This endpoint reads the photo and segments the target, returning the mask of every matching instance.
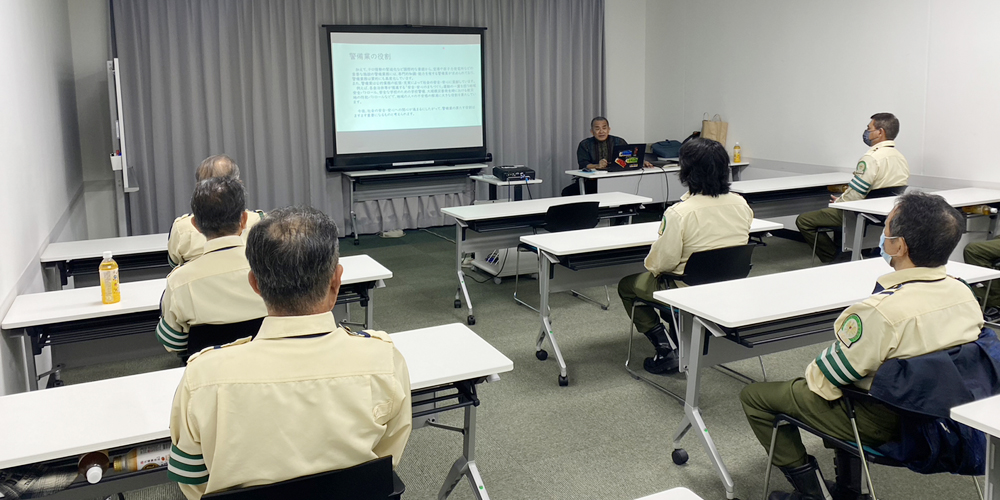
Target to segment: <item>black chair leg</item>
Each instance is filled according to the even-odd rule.
[[[836,500],[840,500],[857,499],[862,498],[862,483],[864,480],[860,459],[851,453],[840,449],[835,449],[834,463],[836,478],[836,491],[834,495]]]

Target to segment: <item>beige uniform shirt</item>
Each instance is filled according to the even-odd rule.
[[[976,340],[983,326],[983,315],[971,290],[961,281],[947,276],[944,266],[935,268],[918,267],[890,273],[879,278],[877,283],[885,288],[865,300],[846,309],[835,322],[836,341],[807,366],[805,377],[811,390],[826,399],[831,401],[840,398],[843,392],[838,388],[852,383],[866,390],[870,388],[873,375],[886,359],[914,357]]]
[[[242,340],[218,349],[208,349],[192,357],[174,397],[170,427],[172,445],[167,475],[179,484],[187,499],[198,499],[204,494],[235,487],[259,485],[347,467],[391,455],[394,466],[398,463],[413,426],[409,377],[405,361],[386,333],[372,331],[353,334],[337,326],[331,312],[308,316],[266,318],[253,341]]]
[[[844,193],[837,201],[853,201],[863,199],[873,190],[891,187],[904,186],[908,185],[909,169],[907,160],[895,147],[895,142],[886,140],[872,146],[859,161],[854,172],[854,176],[848,185],[848,189]]]
[[[659,231],[659,237],[653,244],[644,262],[646,269],[656,275],[667,272],[681,275],[689,258],[695,252],[746,244],[754,213],[743,198],[737,194],[729,193],[715,197],[685,193],[679,203],[670,206],[664,213]]]
[[[168,263],[173,267],[177,267],[202,255],[206,240],[205,236],[197,230],[191,222],[193,216],[189,213],[175,219],[171,227],[168,238]],[[253,211],[247,210],[247,221],[246,226],[242,233],[243,240],[245,244],[250,228],[264,217],[264,212],[259,210]]]
[[[249,265],[245,253],[245,245],[242,237],[233,235],[213,239],[204,244],[205,254],[198,259],[175,269],[168,275],[165,289],[161,302],[161,317],[156,330],[157,337],[167,350],[173,352],[186,352],[190,328],[195,325],[236,323],[266,316],[267,311],[263,301],[252,289],[248,280]]]

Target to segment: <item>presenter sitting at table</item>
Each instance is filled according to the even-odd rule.
[[[623,138],[611,135],[609,122],[604,116],[598,116],[592,119],[590,131],[593,136],[580,141],[577,151],[577,161],[580,170],[604,170],[612,159],[613,148],[616,146],[629,144]],[[562,196],[580,195],[579,186],[575,182],[562,190]],[[585,184],[586,194],[592,194],[597,192],[597,182],[593,179],[586,179]],[[645,167],[652,167],[651,163],[645,161]]]
[[[168,242],[168,263],[173,267],[177,267],[202,255],[206,240],[203,234],[196,229],[191,222],[192,214],[185,214],[175,219],[169,231]],[[196,170],[196,183],[207,179],[224,177],[239,180],[240,176],[239,167],[233,159],[226,155],[214,155],[204,159]],[[247,211],[247,221],[245,231],[243,235],[244,243],[249,229],[265,215],[261,210]]]
[[[1000,261],[1000,238],[995,238],[991,240],[969,243],[965,248],[963,252],[964,260],[966,263],[982,267],[992,268],[996,267],[995,263]],[[992,322],[1000,321],[1000,280],[994,280],[989,287],[989,294],[985,298],[985,303],[987,307],[985,311],[985,316]]]
[[[352,332],[337,325],[331,311],[336,303],[343,270],[338,261],[338,230],[333,220],[314,208],[288,208],[276,210],[250,231],[246,252],[250,265],[249,284],[263,297],[268,313],[257,336],[192,356],[175,395],[170,420],[171,448],[167,476],[178,483],[188,499],[231,488],[267,484],[352,466],[390,455],[397,465],[413,426],[409,378],[405,361],[386,333],[377,331]]]
[[[851,442],[855,440],[840,387],[852,384],[866,390],[871,387],[873,373],[889,358],[911,358],[977,340],[983,325],[983,317],[967,284],[946,275],[945,265],[963,233],[964,218],[940,196],[923,193],[901,195],[888,218],[880,246],[882,255],[895,270],[879,278],[871,297],[846,309],[834,323],[836,340],[806,367],[805,377],[783,382],[752,383],[744,388],[740,397],[751,428],[766,451],[770,445],[775,414],[784,413],[822,432]],[[779,466],[795,490],[792,494],[775,492],[768,498],[773,500],[790,499],[810,500],[828,498],[828,492],[815,458],[807,454],[797,429],[789,425],[778,428],[772,464]],[[855,406],[858,430],[863,444],[874,448],[897,439],[900,433],[899,415],[880,403],[856,402]]]
[[[648,272],[627,276],[619,282],[618,292],[637,329],[645,334],[656,349],[656,356],[644,360],[644,370],[656,374],[676,373],[678,366],[677,356],[668,339],[667,332],[654,309],[647,306],[632,307],[636,298],[652,303],[654,292],[670,287],[665,273],[682,274],[689,257],[696,252],[747,244],[753,213],[742,196],[729,192],[729,158],[724,146],[715,141],[697,138],[684,143],[679,154],[679,179],[688,189],[679,202],[670,206],[663,215],[658,238],[653,244],[644,262]]]
[[[247,278],[250,268],[245,255],[245,243],[240,235],[247,223],[248,214],[245,210],[245,188],[239,180],[231,177],[219,177],[202,181],[197,184],[190,204],[195,217],[187,219],[207,241],[204,245],[205,253],[202,257],[175,269],[168,275],[165,290],[161,300],[161,317],[156,330],[157,338],[168,351],[187,355],[189,339],[196,345],[203,346],[207,344],[188,337],[193,326],[234,324],[264,317],[267,313],[263,300],[251,288]],[[226,340],[231,341],[257,332],[248,332]]]
[[[899,132],[899,121],[892,113],[878,113],[871,116],[871,120],[863,134],[863,141],[870,148],[859,160],[847,189],[841,196],[830,196],[833,203],[859,200],[893,194],[884,190],[890,188],[904,187],[908,184],[909,170],[907,159],[896,149],[894,140]],[[822,262],[831,262],[837,257],[838,249],[834,239],[830,238],[825,232],[818,233],[816,229],[822,227],[841,228],[843,223],[843,211],[831,207],[798,215],[796,225],[809,247],[813,248],[815,240],[816,254]]]

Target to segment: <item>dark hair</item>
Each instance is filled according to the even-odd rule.
[[[221,177],[230,177],[236,179],[240,179],[240,171],[238,166],[232,158],[224,154],[210,156],[204,159],[196,170],[196,181],[202,181],[210,178]]]
[[[339,260],[339,232],[336,223],[321,211],[311,207],[286,207],[268,213],[264,219],[253,226],[247,240],[246,255],[251,269],[256,277],[261,296],[269,309],[292,315],[310,314],[315,305],[325,298]]]
[[[700,138],[695,138],[683,143],[679,153],[679,162],[680,166],[679,179],[688,189],[691,194],[701,194],[715,197],[729,192],[730,183],[729,178],[729,157],[724,146],[715,140]]]
[[[959,211],[949,205],[942,196],[921,192],[911,192],[901,196],[896,200],[895,212],[889,224],[891,236],[903,237],[907,246],[910,260],[918,267],[934,267],[945,265],[962,236],[965,220]]]
[[[244,185],[237,179],[224,177],[222,178],[212,178],[198,182],[195,187],[191,200],[191,208],[198,230],[209,239],[240,233],[241,218],[246,206],[246,195]]]
[[[883,129],[887,140],[894,140],[898,134],[899,130],[899,120],[891,113],[876,113],[870,117],[874,122],[873,126],[876,130]]]
[[[590,128],[593,129],[596,123],[597,122],[602,121],[606,122],[610,126],[608,119],[602,116],[597,116],[597,117],[592,118]]]

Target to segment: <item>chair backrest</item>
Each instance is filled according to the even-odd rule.
[[[549,232],[558,232],[593,228],[597,226],[600,220],[599,211],[599,201],[580,202],[556,205],[549,207],[545,215],[543,228]]]
[[[189,332],[187,352],[191,354],[196,353],[207,347],[222,345],[248,336],[253,337],[257,334],[264,318],[263,317],[236,323],[224,324],[205,324],[192,326]]]
[[[880,198],[894,196],[899,196],[905,193],[907,186],[896,186],[877,189],[870,191],[865,198],[869,199]]]
[[[752,266],[752,255],[755,244],[745,244],[736,246],[696,252],[691,255],[685,266],[683,282],[689,285],[697,285],[744,278],[748,276]]]
[[[392,456],[381,458],[348,468],[325,472],[270,484],[229,490],[210,494],[202,497],[206,500],[284,500],[288,499],[305,500],[385,500],[396,495],[393,481]]]

